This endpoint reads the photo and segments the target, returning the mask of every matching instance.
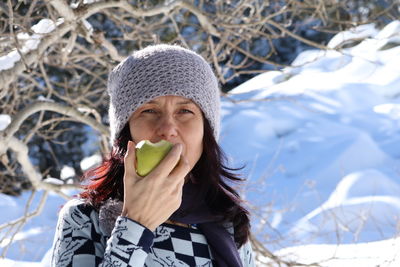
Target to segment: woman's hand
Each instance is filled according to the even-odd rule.
[[[140,177],[136,172],[135,167],[136,163],[135,150],[135,143],[129,140],[127,152],[124,159],[125,172],[124,173],[124,202],[122,215],[138,222],[152,231],[168,219],[180,206],[182,199],[182,190],[185,180],[186,175],[189,173],[190,169],[188,162],[182,154],[182,144],[176,144],[155,169],[150,172],[146,177]]]

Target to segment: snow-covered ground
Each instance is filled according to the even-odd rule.
[[[260,75],[234,89],[231,94],[222,98],[222,130],[220,142],[233,166],[245,165],[242,175],[248,178],[243,194],[252,210],[253,231],[257,237],[267,248],[288,261],[293,260],[304,263],[320,262],[321,266],[400,266],[400,240],[398,237],[400,226],[400,21],[394,21],[382,30],[375,29],[373,25],[365,25],[354,30],[336,35],[328,45],[333,48],[344,42],[351,47],[338,52],[333,50],[329,51],[312,50],[301,53],[293,63],[293,67]],[[30,221],[16,236],[6,255],[7,260],[0,261],[0,266],[25,266],[30,266],[35,262],[41,267],[46,260],[45,256],[51,245],[57,219],[57,213],[64,200],[50,193],[44,212]],[[23,215],[29,192],[18,198],[0,195],[0,207],[5,211],[0,218],[0,225]],[[42,192],[37,192],[32,206],[36,206]],[[367,38],[351,46],[350,39]],[[0,245],[3,252],[8,242],[4,240]],[[3,121],[9,120],[3,115]],[[259,262],[268,262],[267,258]]]

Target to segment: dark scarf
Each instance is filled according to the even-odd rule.
[[[217,223],[221,220],[221,216],[217,216],[213,215],[205,203],[204,196],[198,193],[197,186],[188,181],[183,188],[183,192],[182,203],[180,207],[170,218],[171,220],[186,224],[196,224],[205,236],[211,249],[214,258],[218,267],[241,267],[243,266],[235,243],[233,237],[221,223]],[[116,218],[121,214],[122,208],[122,202],[121,201],[107,201],[100,209],[99,214],[100,226],[103,228],[106,235],[110,236],[112,230],[114,226]]]
[[[216,222],[221,221],[221,216],[213,216],[206,204],[203,195],[199,194],[196,185],[189,182],[184,185],[183,192],[182,203],[180,207],[170,218],[171,220],[186,224],[196,224],[205,236],[211,249],[213,255],[218,267],[242,267],[242,263],[235,243],[232,235],[221,224]]]

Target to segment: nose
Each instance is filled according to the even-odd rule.
[[[157,132],[157,135],[164,139],[168,141],[172,141],[177,137],[178,133],[177,125],[172,115],[163,115],[159,120],[159,121],[156,132]]]

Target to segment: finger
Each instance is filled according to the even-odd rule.
[[[180,158],[182,151],[183,147],[182,144],[175,144],[171,150],[165,157],[156,167],[150,174],[154,174],[153,175],[158,177],[159,176],[167,177],[175,167],[177,164]]]
[[[183,188],[185,181],[185,179],[180,179],[179,182],[175,187],[172,194],[176,199],[177,201],[177,207],[178,209],[181,204],[183,195]]]
[[[187,175],[191,170],[191,168],[187,159],[184,155],[181,155],[180,159],[178,163],[175,168],[171,171],[170,176],[176,178],[176,183],[184,183],[185,179],[185,178]]]
[[[135,167],[136,163],[135,148],[135,144],[133,141],[128,141],[127,150],[127,151],[124,157],[124,167],[125,175],[129,177],[132,177],[136,175],[136,171]]]

